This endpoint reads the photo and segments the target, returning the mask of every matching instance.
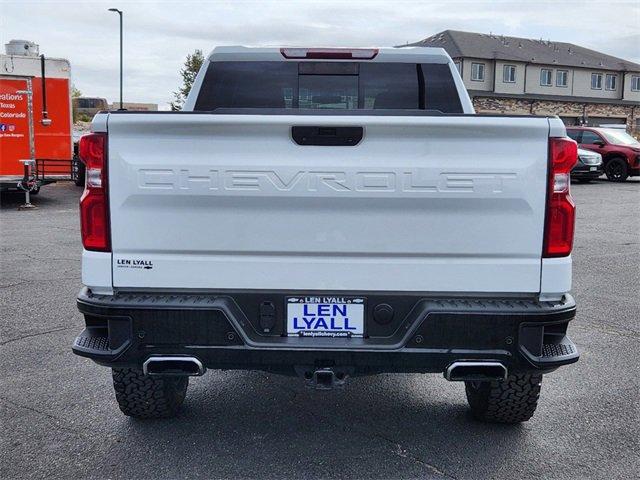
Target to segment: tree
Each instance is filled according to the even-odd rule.
[[[177,91],[173,93],[174,97],[174,101],[170,102],[172,112],[175,111],[181,110],[194,82],[198,72],[204,61],[204,57],[202,52],[200,49],[196,49],[193,54],[188,54],[185,61],[184,66],[180,71],[181,77],[182,75],[183,84]]]
[[[71,97],[74,98],[80,97],[82,96],[82,92],[73,84],[72,83],[71,90]]]
[[[73,122],[74,124],[78,122],[78,120],[80,120],[84,121],[84,119],[79,118],[79,116],[77,110],[77,106],[76,102],[72,102],[72,116]],[[73,84],[72,83],[70,90],[70,95],[72,99],[74,99],[82,96],[82,92]]]

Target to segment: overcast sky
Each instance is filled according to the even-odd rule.
[[[125,101],[154,102],[165,108],[180,83],[179,70],[187,54],[198,48],[206,53],[217,45],[391,46],[419,40],[446,29],[453,29],[570,42],[640,63],[640,0],[622,1],[457,1],[308,1],[206,1],[124,1],[0,0],[0,36],[3,44],[14,38],[32,40],[40,45],[40,52],[52,57],[63,57],[71,60],[73,81],[84,95],[106,97],[110,103],[118,98],[118,14],[106,11],[110,6],[124,10],[125,40]]]

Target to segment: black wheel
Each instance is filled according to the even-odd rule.
[[[75,178],[74,182],[76,186],[83,186],[84,188],[85,182],[85,173],[86,169],[84,163],[78,159],[74,159],[75,169]]]
[[[115,394],[120,409],[125,415],[138,418],[168,418],[176,415],[185,398],[188,385],[188,376],[153,376],[144,375],[141,369],[122,368],[124,369],[114,368],[112,372]]]
[[[474,417],[483,421],[498,423],[515,424],[529,420],[533,415],[536,409],[541,387],[542,374],[515,374],[510,376],[504,381],[478,382],[469,381],[465,383],[467,399]]]
[[[623,159],[618,157],[612,159],[608,161],[604,168],[606,176],[610,181],[619,182],[625,182],[629,175],[628,172],[628,163]]]

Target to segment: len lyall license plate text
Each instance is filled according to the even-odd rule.
[[[342,297],[325,297],[306,296],[302,297],[287,297],[287,331],[288,335],[315,337],[362,337],[364,333],[364,312],[365,302],[364,298]]]

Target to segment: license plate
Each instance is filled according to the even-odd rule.
[[[597,169],[597,167],[592,166],[591,168],[590,166],[590,171],[596,171]]]
[[[341,338],[346,337],[362,337],[364,333],[364,321],[365,299],[358,297],[323,297],[306,296],[302,297],[287,297],[287,334],[296,336]]]

